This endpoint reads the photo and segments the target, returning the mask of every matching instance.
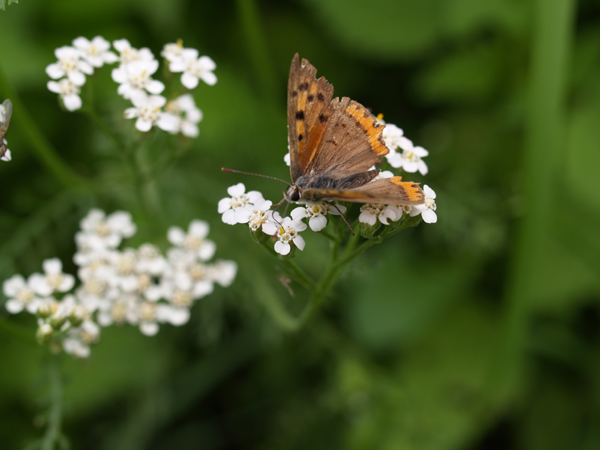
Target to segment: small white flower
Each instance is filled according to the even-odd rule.
[[[150,243],[145,243],[137,251],[137,266],[136,271],[140,273],[146,273],[154,276],[158,276],[164,273],[168,266],[166,259],[162,256],[158,248]]]
[[[401,155],[403,161],[402,163],[402,167],[406,172],[413,173],[419,171],[422,175],[426,175],[428,171],[428,168],[426,164],[421,158],[428,156],[428,151],[422,147],[413,145],[412,141],[406,138],[401,138],[399,144],[403,151]]]
[[[47,88],[52,92],[59,94],[66,109],[72,111],[80,109],[82,105],[82,101],[79,95],[80,91],[79,87],[68,78],[62,78],[59,82],[53,81],[49,81],[47,84]]]
[[[131,100],[134,106],[125,110],[124,114],[125,118],[137,118],[135,127],[140,131],[147,132],[155,125],[164,130],[169,131],[173,130],[176,125],[176,121],[173,115],[164,112],[160,109],[166,104],[166,98],[159,95],[153,95],[149,96],[143,91],[133,93]]]
[[[218,261],[218,262],[208,267],[208,271],[207,275],[209,279],[219,284],[224,287],[230,286],[234,279],[237,273],[237,263],[233,261]]]
[[[260,197],[255,204],[248,202],[245,206],[236,208],[234,209],[235,219],[235,223],[248,223],[250,228],[254,231],[257,231],[260,227],[264,231],[264,226],[272,220],[272,212],[269,211],[272,205],[272,201],[264,200]],[[271,233],[266,233],[273,235],[274,231]]]
[[[324,229],[327,224],[327,218],[326,216],[328,213],[336,215],[340,215],[340,212],[332,205],[326,202],[321,201],[319,202],[307,202],[305,207],[296,207],[291,213],[291,217],[298,222],[304,218],[309,218],[309,225],[312,231],[318,232]],[[337,205],[342,214],[343,214],[347,208],[341,205]]]
[[[121,243],[122,239],[131,237],[136,231],[136,226],[132,221],[131,214],[124,211],[116,211],[107,217],[104,211],[97,209],[91,209],[87,216],[81,220],[80,225],[84,235],[88,235],[87,238],[79,238],[83,241],[90,245],[94,246],[94,250],[99,250],[103,248],[107,248],[114,249]]]
[[[1,157],[0,156],[0,160],[8,162],[9,160],[10,162],[12,158],[11,155],[11,151],[7,148],[5,151],[4,155]],[[4,139],[4,144],[6,148],[7,142],[6,144],[6,139]]]
[[[277,236],[278,240],[275,244],[274,248],[276,252],[282,255],[290,254],[291,248],[290,242],[293,242],[299,250],[303,250],[305,246],[305,241],[298,233],[305,230],[308,226],[303,222],[296,221],[286,216],[283,220],[279,220],[280,225],[277,231]]]
[[[15,275],[3,283],[3,291],[8,300],[5,305],[5,306],[9,313],[15,314],[21,312],[25,307],[30,314],[35,314],[41,300],[36,295],[34,291],[21,275]]]
[[[181,78],[181,82],[187,89],[193,89],[198,85],[199,79],[212,86],[217,82],[217,78],[212,71],[216,69],[216,65],[210,57],[206,56],[198,57],[198,49],[183,49],[181,58],[170,63],[169,68],[171,72],[183,72]]]
[[[388,205],[380,204],[369,203],[362,205],[360,209],[359,222],[368,224],[372,226],[375,225],[378,219],[382,224],[387,225],[389,224],[388,220],[396,221],[400,218],[395,208]]]
[[[436,194],[429,186],[425,185],[423,189],[425,196],[425,200],[424,204],[420,205],[414,205],[409,213],[411,217],[421,214],[424,222],[429,223],[437,223],[436,205],[435,200]]]
[[[179,39],[177,43],[169,43],[164,46],[162,52],[161,50],[161,55],[166,59],[171,62],[176,61],[181,59],[183,54],[183,42]]]
[[[254,204],[258,204],[259,201],[264,201],[262,194],[258,191],[250,191],[245,194],[245,187],[243,183],[239,183],[230,187],[226,190],[231,197],[221,199],[218,204],[218,213],[223,214],[222,218],[223,222],[232,225],[238,223],[238,217],[236,214],[236,209],[244,207],[250,203]]]
[[[207,222],[199,220],[193,220],[189,225],[187,235],[180,227],[170,227],[168,231],[168,240],[173,244],[190,252],[199,258],[204,261],[209,260],[213,256],[217,246],[212,241],[205,239],[209,232],[209,226]]]
[[[51,258],[53,259],[48,259],[43,262],[44,275],[38,274],[33,274],[30,278],[30,286],[35,292],[42,296],[47,296],[57,292],[66,292],[72,289],[76,280],[73,275],[62,273],[62,262],[57,258]]]
[[[46,72],[52,79],[58,79],[67,76],[70,81],[75,85],[80,86],[84,84],[86,79],[84,74],[93,74],[93,69],[91,65],[81,59],[82,54],[79,50],[68,46],[64,46],[56,49],[55,54],[59,62],[51,64],[46,67]]]
[[[203,116],[201,110],[197,108],[193,98],[190,94],[185,94],[167,103],[165,110],[177,117],[177,125],[172,133],[180,132],[185,136],[193,138],[197,137],[199,134],[199,130],[197,124],[201,121]]]
[[[105,64],[111,64],[119,60],[118,59],[117,55],[109,50],[110,48],[110,44],[107,40],[100,36],[96,36],[91,41],[84,37],[78,37],[73,42],[73,46],[80,51],[82,58],[94,67],[101,67]]]
[[[124,39],[113,41],[114,48],[120,53],[119,60],[122,65],[126,65],[134,61],[140,61],[138,60],[146,61],[155,60],[154,56],[151,51],[147,48],[136,49],[132,47],[128,40]]]
[[[115,82],[120,83],[117,92],[127,99],[132,99],[135,94],[146,91],[152,94],[159,94],[164,90],[165,86],[162,82],[152,79],[151,75],[157,71],[159,64],[157,60],[138,60],[112,70],[112,77]]]
[[[400,139],[403,135],[403,130],[393,124],[386,124],[382,134],[383,139],[390,152],[395,151],[400,145]]]

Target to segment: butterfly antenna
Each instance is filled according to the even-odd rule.
[[[288,185],[289,186],[291,186],[291,184],[285,180],[270,176],[266,175],[250,173],[232,169],[224,168],[224,166],[221,170],[225,172],[235,173],[254,176],[266,178],[271,179],[282,182]]]
[[[345,216],[342,212],[338,207],[337,205],[333,203],[328,203],[331,205],[337,210],[342,217],[344,221],[350,230],[353,236],[355,235],[354,231],[352,227]]]

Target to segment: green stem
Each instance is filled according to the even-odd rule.
[[[100,118],[94,109],[92,105],[83,108],[82,110],[93,123],[105,134],[111,139],[120,150],[125,152],[127,150],[127,146],[123,140],[102,120]]]
[[[91,190],[92,183],[71,169],[61,157],[37,126],[24,105],[16,91],[10,83],[1,67],[0,68],[0,91],[4,93],[11,101],[13,105],[13,117],[11,122],[12,126],[18,129],[21,135],[28,139],[35,154],[44,166],[54,175],[57,180],[68,188]]]
[[[51,355],[49,365],[49,376],[50,398],[51,404],[47,419],[47,425],[46,432],[42,440],[41,450],[53,450],[56,444],[60,443],[62,439],[62,434],[61,430],[63,406],[62,401],[62,388],[59,356]]]

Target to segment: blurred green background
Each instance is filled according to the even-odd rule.
[[[139,230],[130,245],[150,241],[166,247],[166,228],[200,218],[209,221],[219,257],[239,262],[239,275],[232,288],[220,289],[194,306],[190,323],[180,329],[164,325],[156,337],[145,337],[134,327],[108,327],[88,360],[64,359],[64,427],[74,449],[438,449],[600,449],[600,191],[595,177],[600,164],[600,3],[592,0],[379,0],[211,1],[175,0],[23,1],[0,13],[0,99],[19,93],[7,138],[14,161],[0,164],[0,279],[40,271],[43,259],[58,255],[73,274],[74,232],[90,207],[131,210]],[[230,185],[241,181],[277,202],[283,188],[275,182],[219,172],[222,166],[286,178],[286,86],[290,60],[297,51],[334,85],[336,94],[351,97],[405,130],[407,136],[430,151],[428,176],[413,178],[437,191],[438,223],[407,230],[364,254],[352,265],[314,321],[297,334],[280,330],[264,306],[273,296],[294,312],[306,301],[299,286],[296,300],[277,281],[276,261],[251,240],[245,227],[223,225],[215,207]],[[158,56],[164,44],[178,39],[216,60],[218,83],[213,87],[202,85],[193,93],[204,114],[200,136],[174,166],[156,178],[162,213],[148,220],[141,212],[131,188],[131,174],[111,142],[81,114],[64,112],[46,86],[45,66],[55,61],[53,50],[78,38],[98,35],[111,41],[126,37],[134,47],[148,47]],[[48,405],[44,350],[31,340],[14,338],[16,333],[33,336],[36,324],[30,315],[9,316],[2,307],[0,339],[0,449],[19,449],[43,433],[43,413]],[[118,97],[107,66],[96,73],[93,88],[101,115],[119,134],[133,133],[133,122],[121,119],[127,103]],[[325,239],[307,231],[307,247],[295,260],[316,275],[324,267],[327,251]],[[82,178],[102,182],[102,190],[87,190],[37,150],[43,138],[56,149],[63,163]],[[42,135],[28,133],[22,104]],[[157,135],[155,148],[169,144]]]

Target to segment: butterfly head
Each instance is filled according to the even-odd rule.
[[[284,193],[284,197],[286,201],[294,203],[298,202],[302,197],[302,189],[295,184],[291,184],[288,188]]]

